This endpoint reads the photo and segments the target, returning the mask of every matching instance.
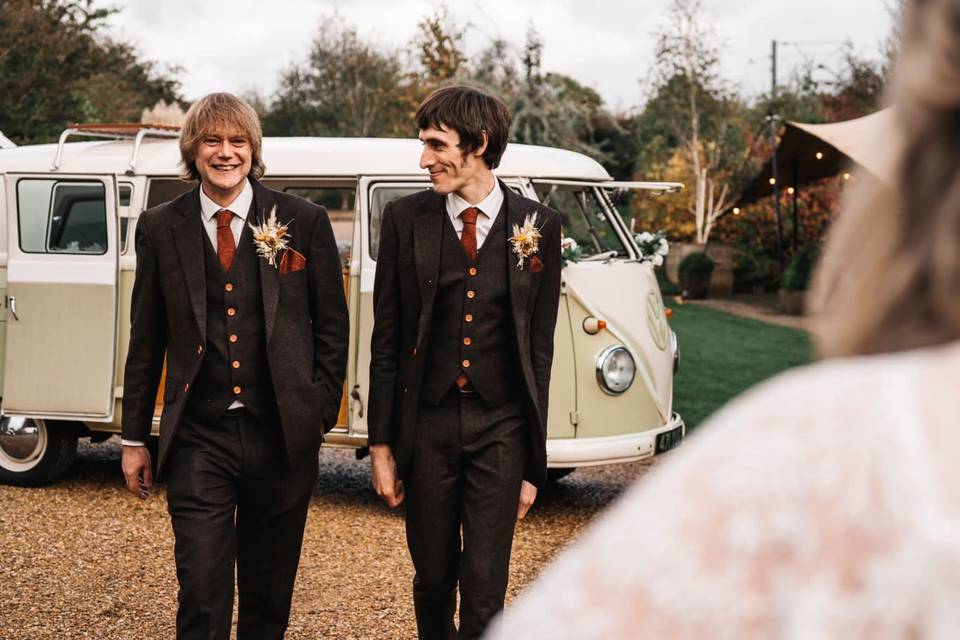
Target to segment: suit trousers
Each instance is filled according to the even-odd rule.
[[[476,393],[461,393],[455,388],[436,406],[421,402],[411,466],[406,478],[406,534],[415,572],[413,591],[419,639],[479,638],[489,621],[503,608],[509,573],[509,563],[524,467],[526,423],[521,402],[513,402],[487,409]],[[458,581],[460,592],[460,632],[453,623]]]
[[[309,500],[318,472],[317,456],[289,468],[284,459],[279,425],[261,424],[247,409],[235,409],[213,423],[200,423],[185,416],[176,434],[165,470],[168,506],[175,537],[175,558],[179,585],[177,621],[177,639],[230,639],[234,594],[234,571],[239,594],[237,640],[282,639],[286,630]]]

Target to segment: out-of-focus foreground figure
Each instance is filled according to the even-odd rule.
[[[814,292],[818,348],[827,361],[784,375],[748,393],[717,414],[679,453],[635,487],[514,604],[490,635],[515,640],[526,638],[955,638],[960,636],[960,435],[960,217],[960,0],[915,0],[905,8],[902,50],[891,96],[901,127],[896,176],[892,189],[869,183],[852,195],[829,240]]]

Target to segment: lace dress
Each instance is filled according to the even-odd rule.
[[[492,629],[489,637],[500,639],[735,638],[960,638],[960,344],[936,348],[822,363],[784,374],[737,399],[702,427],[664,464],[638,483],[578,541],[568,548]]]

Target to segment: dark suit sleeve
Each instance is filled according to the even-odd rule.
[[[393,443],[393,431],[399,418],[395,413],[395,395],[397,384],[400,331],[400,304],[398,250],[398,237],[392,201],[384,209],[381,228],[373,295],[374,321],[371,344],[370,381],[368,427],[368,443],[372,445]]]
[[[560,287],[561,257],[559,215],[550,210],[548,215],[551,222],[542,240],[540,251],[544,268],[539,285],[531,322],[530,340],[532,366],[537,389],[538,407],[542,421],[543,438],[546,439],[546,425],[548,413],[550,380],[554,348],[554,335],[558,311]]]
[[[309,283],[309,302],[313,339],[313,380],[322,382],[327,398],[327,409],[322,417],[326,431],[336,426],[346,373],[349,338],[349,318],[343,288],[341,264],[333,230],[325,209],[320,206],[313,230],[307,263]]]
[[[129,440],[146,441],[150,434],[155,406],[156,393],[162,370],[167,343],[167,321],[156,257],[148,229],[149,213],[143,213],[137,223],[135,243],[137,257],[135,278],[132,295],[130,339],[124,374],[124,387],[122,403],[122,437]]]

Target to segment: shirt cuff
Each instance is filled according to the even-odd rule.
[[[135,440],[121,439],[122,446],[141,447],[146,446],[146,442]]]

